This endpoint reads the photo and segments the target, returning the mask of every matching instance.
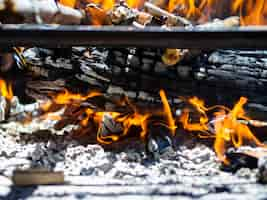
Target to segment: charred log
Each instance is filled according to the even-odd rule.
[[[210,103],[217,103],[227,105],[231,102],[235,102],[240,96],[244,96],[248,97],[251,103],[256,103],[264,104],[266,97],[259,94],[265,91],[266,87],[267,55],[266,51],[242,51],[220,50],[212,52],[203,52],[201,56],[190,55],[177,65],[169,66],[162,61],[162,57],[164,50],[158,49],[119,49],[73,48],[71,59],[65,58],[54,58],[51,54],[39,49],[32,49],[25,52],[24,54],[28,63],[26,71],[34,72],[37,76],[41,76],[46,80],[55,80],[60,78],[66,80],[66,86],[70,88],[96,89],[108,95],[126,95],[133,99],[137,99],[138,102],[147,101],[156,103],[160,102],[158,93],[160,88],[165,89],[172,104],[176,104],[181,102],[178,96],[190,96],[195,95],[210,101]]]

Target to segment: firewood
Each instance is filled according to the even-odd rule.
[[[222,20],[218,19],[214,19],[212,22],[208,22],[200,25],[198,25],[195,27],[202,29],[210,29],[225,28],[236,27],[240,26],[240,18],[237,16],[233,16]]]
[[[157,6],[149,2],[145,2],[144,6],[147,12],[154,16],[154,17],[158,17],[158,18],[162,17],[166,17],[167,19],[167,24],[173,26],[189,26],[193,24],[188,20],[182,17],[178,16],[175,15],[168,12],[169,11],[164,10]]]
[[[190,59],[185,63],[176,65],[169,67],[161,61],[161,57],[164,51],[157,49],[107,49],[103,51],[91,48],[89,58],[83,56],[84,49],[78,50],[74,47],[72,56],[71,69],[66,69],[64,73],[57,68],[52,66],[52,61],[49,63],[44,62],[47,58],[32,54],[25,59],[30,63],[35,62],[35,66],[49,71],[49,80],[56,80],[60,77],[67,81],[64,87],[77,88],[73,86],[74,83],[86,88],[95,88],[106,94],[127,94],[130,98],[137,99],[141,102],[147,101],[158,102],[158,92],[159,88],[165,89],[169,93],[168,97],[176,101],[179,96],[195,95],[212,100],[218,98],[226,100],[222,104],[234,102],[241,96],[245,96],[249,98],[249,103],[254,103],[262,98],[262,95],[256,95],[262,93],[266,87],[265,67],[264,60],[267,54],[262,51],[254,52],[253,54],[237,51],[226,51],[218,50],[211,53],[198,56],[197,59]],[[44,92],[44,90],[30,88],[32,84],[27,84],[32,93],[37,92],[35,96]],[[264,114],[267,111],[260,109]],[[48,81],[48,76],[43,78]],[[52,74],[58,74],[54,78]],[[211,90],[214,95],[211,96]],[[38,62],[34,61],[39,58]]]
[[[26,0],[22,1],[18,0],[0,0],[0,22],[3,23],[46,23],[69,24],[80,24],[84,17],[82,12],[60,4],[53,0]]]
[[[110,17],[113,24],[120,24],[127,25],[131,24],[136,17],[137,16],[137,12],[130,8],[124,2],[120,2],[119,4],[114,6],[114,7],[110,13]]]
[[[12,177],[13,183],[17,186],[21,186],[40,185],[64,184],[65,183],[64,179],[64,175],[63,172],[54,172],[47,170],[43,169],[30,169],[28,170],[16,170],[13,175]]]

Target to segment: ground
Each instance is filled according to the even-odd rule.
[[[68,199],[98,199],[104,197],[111,200],[115,197],[121,199],[155,199],[159,198],[164,199],[193,199],[197,198],[204,199],[267,199],[267,193],[266,186],[257,183],[256,178],[257,170],[252,170],[243,168],[235,173],[227,172],[222,171],[219,163],[211,146],[198,142],[198,139],[177,135],[174,140],[175,152],[171,157],[166,157],[156,161],[147,158],[145,153],[144,146],[141,141],[134,139],[129,139],[118,143],[109,148],[105,148],[98,144],[90,144],[82,145],[77,141],[70,138],[68,134],[56,135],[44,131],[37,134],[39,135],[26,133],[27,131],[17,124],[12,123],[8,125],[1,125],[0,144],[0,199],[29,199],[33,200],[50,198],[57,199],[65,198]],[[30,167],[45,167],[57,171],[64,171],[66,178],[66,185],[51,186],[15,187],[7,177],[11,177],[15,168],[27,168]]]

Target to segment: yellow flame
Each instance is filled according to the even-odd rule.
[[[168,126],[174,136],[175,132],[175,131],[177,127],[176,126],[175,121],[173,117],[169,103],[165,93],[164,90],[160,90],[160,94],[161,100],[163,104],[164,114],[166,115],[167,119]]]
[[[232,5],[232,11],[235,12],[239,12],[239,13],[241,17],[241,24],[244,25],[257,25],[266,24],[267,20],[266,22],[267,6],[265,0],[235,0],[233,4]]]
[[[7,100],[11,100],[13,97],[13,93],[11,84],[5,83],[7,82],[2,79],[0,79],[0,87],[1,95],[7,99]]]
[[[59,3],[65,6],[67,6],[73,8],[74,8],[76,4],[76,0],[59,0]]]

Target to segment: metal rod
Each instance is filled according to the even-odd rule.
[[[235,48],[242,49],[267,49],[267,26],[257,27],[243,27],[222,29],[220,28],[216,29],[190,28],[192,29],[179,28],[175,28],[167,30],[156,27],[147,27],[143,29],[138,29],[133,27],[113,26],[104,26],[100,27],[86,26],[67,26],[45,25],[0,25],[0,46],[4,47],[9,46],[34,46],[57,47],[82,46],[124,47],[150,47],[187,48],[215,49],[220,48],[231,49]]]

